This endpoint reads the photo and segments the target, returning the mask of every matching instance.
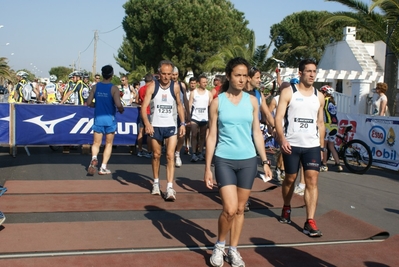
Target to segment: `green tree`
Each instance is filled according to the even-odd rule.
[[[333,21],[321,27],[321,22],[327,17],[331,17],[332,13],[324,11],[303,11],[285,17],[280,23],[272,25],[270,32],[270,36],[274,43],[275,48],[273,52],[273,57],[283,60],[288,67],[296,67],[299,61],[305,58],[313,58],[318,62],[321,58],[326,46],[331,43],[342,40],[343,34],[343,29],[348,23],[339,20]],[[373,35],[360,32],[360,36],[365,42],[379,40]]]
[[[3,82],[4,82],[4,79],[11,80],[13,75],[11,70],[8,64],[8,59],[4,57],[0,57],[0,81]]]
[[[361,1],[353,0],[328,0],[326,1],[338,2],[354,10],[356,12],[338,12],[333,14],[330,18],[326,18],[323,24],[327,24],[331,22],[339,21],[350,22],[360,28],[359,32],[361,33],[365,31],[372,35],[376,36],[376,40],[382,40],[386,42],[387,46],[384,73],[384,82],[387,83],[388,87],[386,94],[389,100],[388,103],[388,109],[393,116],[395,109],[395,101],[397,90],[398,64],[399,52],[399,35],[395,29],[397,28],[399,21],[399,2],[396,0],[373,0],[373,4],[369,6]],[[378,12],[374,11],[376,7],[380,8]]]
[[[130,0],[124,4],[126,15],[123,20],[122,24],[126,34],[126,39],[132,44],[133,66],[136,68],[141,65],[147,68],[157,69],[159,61],[163,59],[171,59],[180,70],[180,74],[184,76],[189,69],[196,75],[203,72],[203,65],[206,60],[217,52],[224,46],[230,43],[238,37],[242,40],[250,40],[250,31],[247,27],[248,23],[243,13],[235,9],[232,3],[227,0],[183,0],[167,2],[160,0]],[[124,55],[128,47],[120,47]],[[133,69],[124,69],[129,73]],[[123,55],[117,55],[123,60]],[[128,42],[123,45],[130,46]]]
[[[62,80],[64,81],[68,80],[68,75],[73,71],[72,68],[71,68],[60,66],[56,67],[52,67],[49,72],[50,75],[56,75],[58,79],[58,80]]]

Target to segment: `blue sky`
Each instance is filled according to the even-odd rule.
[[[113,56],[117,54],[117,50],[121,45],[124,34],[121,22],[125,14],[122,5],[127,1],[119,0],[106,1],[102,0],[58,0],[54,1],[44,0],[0,0],[1,4],[0,29],[0,57],[8,57],[10,66],[15,70],[24,68],[33,72],[40,77],[48,77],[48,72],[52,67],[63,66],[67,67],[73,64],[92,72],[94,49],[93,39],[95,30],[99,32],[99,40],[97,44],[97,59],[96,70],[99,71],[103,65],[112,64],[117,73],[124,71],[116,63]],[[257,45],[270,43],[269,34],[271,25],[278,23],[285,17],[295,12],[306,10],[348,11],[347,7],[338,3],[321,0],[231,0],[235,8],[245,13],[245,17],[249,22],[249,28],[255,31]],[[370,0],[362,0],[369,4]]]

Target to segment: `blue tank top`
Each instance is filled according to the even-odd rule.
[[[250,95],[245,93],[242,94],[242,98],[236,106],[226,97],[226,93],[222,93],[218,95],[218,127],[219,135],[218,142],[215,153],[216,156],[226,159],[239,160],[252,158],[256,156],[255,148],[252,139],[253,107],[250,99]]]
[[[111,126],[116,124],[115,113],[116,115],[116,109],[111,92],[113,84],[111,83],[105,84],[100,82],[96,84],[96,91],[94,96],[95,98],[94,124],[98,126]]]

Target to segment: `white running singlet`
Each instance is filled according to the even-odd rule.
[[[284,131],[286,139],[290,144],[291,146],[308,148],[320,146],[319,134],[317,124],[318,112],[320,107],[320,103],[317,90],[313,88],[314,92],[311,96],[303,96],[297,89],[295,85],[291,89],[293,93],[287,108],[284,120],[285,120],[285,127]]]
[[[200,94],[198,93],[198,89],[194,89],[192,93],[193,93],[193,99],[191,119],[192,119],[199,122],[204,121],[208,121],[208,114],[209,98],[209,94],[207,90],[204,91],[204,94]]]
[[[164,89],[159,86],[158,91],[150,103],[151,111],[150,120],[152,127],[173,127],[171,126],[177,127],[177,112],[176,101],[171,92],[170,85],[168,88]],[[172,81],[171,84],[175,84]]]

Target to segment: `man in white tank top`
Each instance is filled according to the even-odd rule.
[[[167,168],[166,166],[167,184],[166,191],[163,195],[166,200],[174,201],[176,198],[176,193],[173,189],[173,184],[175,167],[174,156],[177,143],[177,133],[180,137],[185,135],[185,129],[184,110],[180,98],[180,89],[179,85],[171,80],[172,73],[174,65],[170,60],[164,60],[159,63],[158,69],[160,77],[159,81],[156,81],[148,86],[146,92],[141,108],[141,115],[145,128],[146,133],[151,137],[151,143],[153,152],[152,165],[154,180],[152,191],[152,195],[161,195],[159,181],[159,172],[162,143],[165,139],[166,147]],[[151,104],[151,111],[150,120],[148,119],[146,111],[149,104]],[[176,110],[181,122],[178,126],[176,120],[177,119]]]
[[[299,62],[299,74],[300,80],[299,84],[290,84],[289,88],[282,90],[277,108],[275,120],[276,122],[284,120],[284,127],[279,122],[275,124],[277,134],[284,160],[285,170],[286,175],[282,185],[282,192],[284,203],[281,218],[278,220],[282,223],[291,223],[290,217],[291,211],[290,203],[293,193],[295,185],[295,180],[301,163],[304,170],[306,187],[304,196],[307,216],[303,231],[306,234],[313,237],[318,237],[322,235],[321,231],[317,227],[314,219],[318,197],[317,181],[320,168],[322,148],[324,148],[324,138],[325,130],[323,114],[324,96],[312,86],[316,78],[316,63],[309,59]]]
[[[191,140],[192,156],[191,161],[194,162],[201,160],[201,161],[205,160],[204,156],[202,152],[204,147],[206,134],[208,122],[208,108],[213,98],[212,93],[206,89],[207,83],[207,76],[199,76],[198,80],[199,82],[199,87],[195,89],[190,93],[189,108],[191,115]],[[197,140],[198,134],[199,132],[198,151],[197,148]]]

